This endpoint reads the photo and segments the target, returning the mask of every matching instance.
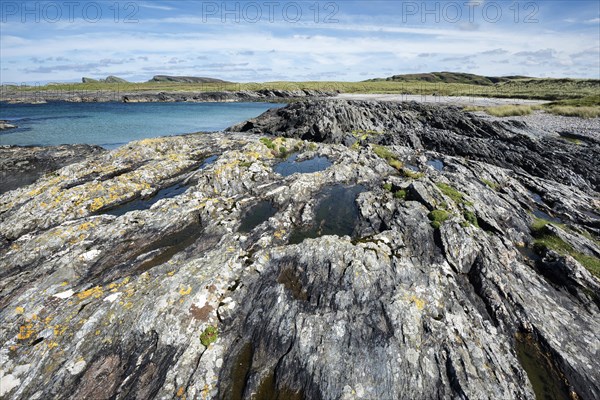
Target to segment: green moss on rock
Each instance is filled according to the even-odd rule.
[[[215,342],[218,338],[218,328],[215,326],[208,326],[202,333],[200,336],[200,340],[202,344],[206,347]]]
[[[428,215],[428,217],[431,222],[431,226],[435,229],[439,229],[444,222],[450,218],[451,214],[448,212],[444,210],[432,210]]]

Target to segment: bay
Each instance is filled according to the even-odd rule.
[[[197,132],[219,131],[248,119],[256,117],[271,108],[279,108],[286,105],[278,103],[135,103],[78,103],[51,102],[42,104],[0,104],[0,120],[7,120],[19,128],[0,131],[0,145],[42,146],[68,144],[94,144],[111,149],[135,140]]]

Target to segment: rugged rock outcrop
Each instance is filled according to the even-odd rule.
[[[162,92],[155,95],[142,93],[143,94],[132,94],[123,96],[123,102],[225,102],[248,101],[286,101],[291,99],[313,97],[327,97],[334,94],[319,91],[309,90],[293,90],[289,91],[283,90],[257,90],[259,91],[215,92],[186,93],[184,92],[176,93]]]
[[[82,83],[129,83],[127,80],[114,76],[111,75],[104,79],[96,79],[85,77],[82,78]]]
[[[233,131],[280,135],[327,143],[341,143],[350,146],[359,141],[386,145],[395,144],[411,147],[418,150],[430,150],[487,162],[502,167],[586,189],[597,191],[600,186],[600,170],[596,161],[600,158],[600,137],[595,138],[586,137],[578,144],[570,143],[559,137],[549,135],[541,129],[528,126],[522,122],[500,121],[490,121],[462,111],[456,107],[430,104],[362,101],[321,101],[298,102],[281,109],[268,111],[256,119],[245,122],[229,129]]]
[[[77,90],[75,86],[71,91],[7,91],[1,94],[0,101],[5,101],[9,103],[37,103],[51,101],[82,102],[189,102],[208,102],[273,101],[292,101],[303,98],[318,98],[335,96],[336,93],[313,90],[270,90],[266,89],[256,90],[205,92],[167,92],[163,91],[157,92],[95,91]]]
[[[102,154],[105,150],[99,146],[81,145],[63,145],[61,146],[39,147],[0,146],[0,194],[20,187],[29,185],[33,183],[42,176],[53,172],[67,165],[81,161],[91,156]]]
[[[346,399],[511,398],[532,399],[546,393],[555,398],[600,398],[600,308],[600,281],[586,267],[598,273],[600,206],[597,194],[483,162],[396,145],[383,152],[365,143],[353,147],[237,133],[216,133],[143,140],[63,168],[29,186],[0,195],[0,344],[0,396],[13,399],[84,398]],[[298,152],[297,161],[309,163],[314,156],[327,157],[333,164],[323,171],[282,177],[272,169],[287,151]],[[126,204],[142,197],[149,201],[137,210]]]

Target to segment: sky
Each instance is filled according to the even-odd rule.
[[[193,0],[95,1],[80,0],[50,1],[19,1],[3,0],[0,4],[0,83],[20,83],[77,82],[83,77],[102,78],[112,74],[136,82],[146,81],[159,74],[170,75],[205,76],[238,82],[293,81],[358,81],[401,74],[440,71],[465,72],[489,76],[521,75],[543,77],[600,78],[600,1],[501,1],[479,0],[442,1],[314,1],[197,1]]]

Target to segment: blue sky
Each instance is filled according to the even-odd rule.
[[[18,1],[4,0],[0,4],[0,79],[1,83],[79,81],[83,75],[96,78],[115,75],[134,81],[145,81],[158,74],[206,76],[241,82],[284,80],[330,80],[353,81],[406,73],[441,71],[460,71],[494,76],[505,75],[522,75],[548,77],[600,78],[600,1],[493,1],[487,0],[433,1],[214,1],[83,1]]]

